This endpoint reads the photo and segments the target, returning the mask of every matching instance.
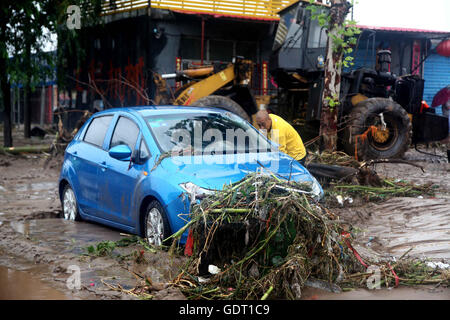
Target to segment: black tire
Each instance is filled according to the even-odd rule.
[[[171,235],[170,228],[165,209],[161,205],[158,201],[154,200],[149,203],[146,210],[143,222],[144,224],[144,237],[149,244],[154,246],[169,245],[170,241],[164,240]],[[160,216],[158,218],[157,224],[152,223],[152,213]],[[154,228],[148,229],[153,224]],[[153,210],[158,211],[155,214]],[[161,222],[162,226],[158,224]],[[153,237],[150,236],[152,233]]]
[[[62,214],[61,217],[66,220],[81,221],[82,219],[79,212],[79,209],[75,194],[73,190],[69,184],[67,184],[64,188],[61,199]]]
[[[191,106],[204,107],[215,107],[224,109],[233,113],[250,122],[251,121],[250,117],[244,109],[237,103],[228,97],[216,95],[211,95],[199,99],[192,103]]]
[[[389,99],[383,98],[370,98],[357,104],[349,114],[349,124],[344,135],[344,148],[347,154],[354,156],[356,152],[359,161],[372,159],[391,158],[401,158],[408,149],[411,143],[412,131],[412,125],[407,113],[404,108],[397,103]],[[387,130],[383,131],[379,130],[374,137],[370,132],[366,135],[367,139],[362,136],[369,128],[372,125],[380,129],[382,123],[380,115],[382,113]]]

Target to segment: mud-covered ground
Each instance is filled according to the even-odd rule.
[[[114,249],[110,254],[99,256],[95,252],[87,255],[87,248],[106,240],[115,241],[128,237],[120,231],[92,223],[65,221],[59,218],[61,208],[56,186],[62,157],[54,158],[48,164],[44,155],[30,155],[0,155],[0,299],[137,299],[130,291],[147,279],[153,299],[186,299],[180,291],[167,285],[177,274],[184,260],[181,255],[172,255],[165,251],[150,252],[138,244]],[[355,202],[333,210],[343,220],[350,222],[362,231],[357,235],[355,248],[363,255],[399,257],[412,248],[408,255],[449,263],[450,259],[450,166],[445,159],[421,154],[411,149],[404,158],[424,167],[425,173],[415,167],[403,164],[379,164],[374,168],[382,176],[406,180],[421,184],[429,182],[439,185],[438,193],[433,197],[428,196],[393,198],[382,202],[368,203]],[[304,299],[450,299],[450,289],[433,286],[420,286],[413,288],[406,287],[378,292],[360,289],[353,292],[335,294],[320,290],[307,288],[304,292]],[[80,270],[81,280],[81,289],[69,289],[67,284],[75,269]],[[34,144],[48,143],[51,137],[44,141],[32,140]]]

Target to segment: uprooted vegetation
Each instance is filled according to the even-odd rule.
[[[253,174],[192,206],[192,215],[188,226],[193,240],[191,257],[179,275],[173,282],[189,299],[257,299],[264,298],[299,299],[306,282],[310,279],[319,279],[331,284],[350,286],[366,285],[367,280],[374,272],[366,270],[368,266],[376,267],[387,286],[395,286],[401,283],[440,283],[449,284],[449,274],[445,271],[434,273],[428,269],[410,268],[417,263],[404,261],[377,263],[363,260],[352,246],[352,227],[341,222],[337,216],[311,198],[304,186],[270,177]]]
[[[424,171],[423,167],[417,164],[399,159],[383,159],[360,162],[354,158],[342,152],[312,152],[306,164],[311,166],[310,171],[323,183],[325,194],[325,202],[328,208],[338,205],[353,203],[353,200],[358,199],[365,202],[370,201],[374,202],[386,200],[393,197],[405,197],[434,196],[440,186],[429,183],[419,185],[405,180],[385,178],[380,177],[372,167],[378,163],[399,163],[414,166]],[[322,165],[328,166],[323,169]]]

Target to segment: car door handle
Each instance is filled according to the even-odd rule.
[[[105,172],[108,167],[106,163],[106,161],[103,161],[100,165],[102,171]]]

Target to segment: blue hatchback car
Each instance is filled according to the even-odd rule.
[[[163,240],[183,227],[189,219],[190,201],[196,201],[228,184],[241,180],[247,174],[259,170],[272,172],[288,179],[310,184],[315,197],[320,198],[323,194],[322,188],[313,176],[299,163],[287,155],[278,151],[277,146],[246,121],[228,111],[214,108],[181,107],[177,106],[139,107],[111,109],[94,114],[79,131],[66,149],[59,181],[59,193],[62,205],[64,220],[89,220],[120,229],[145,238],[152,245],[161,245]],[[184,244],[188,235],[185,231],[180,242]]]

